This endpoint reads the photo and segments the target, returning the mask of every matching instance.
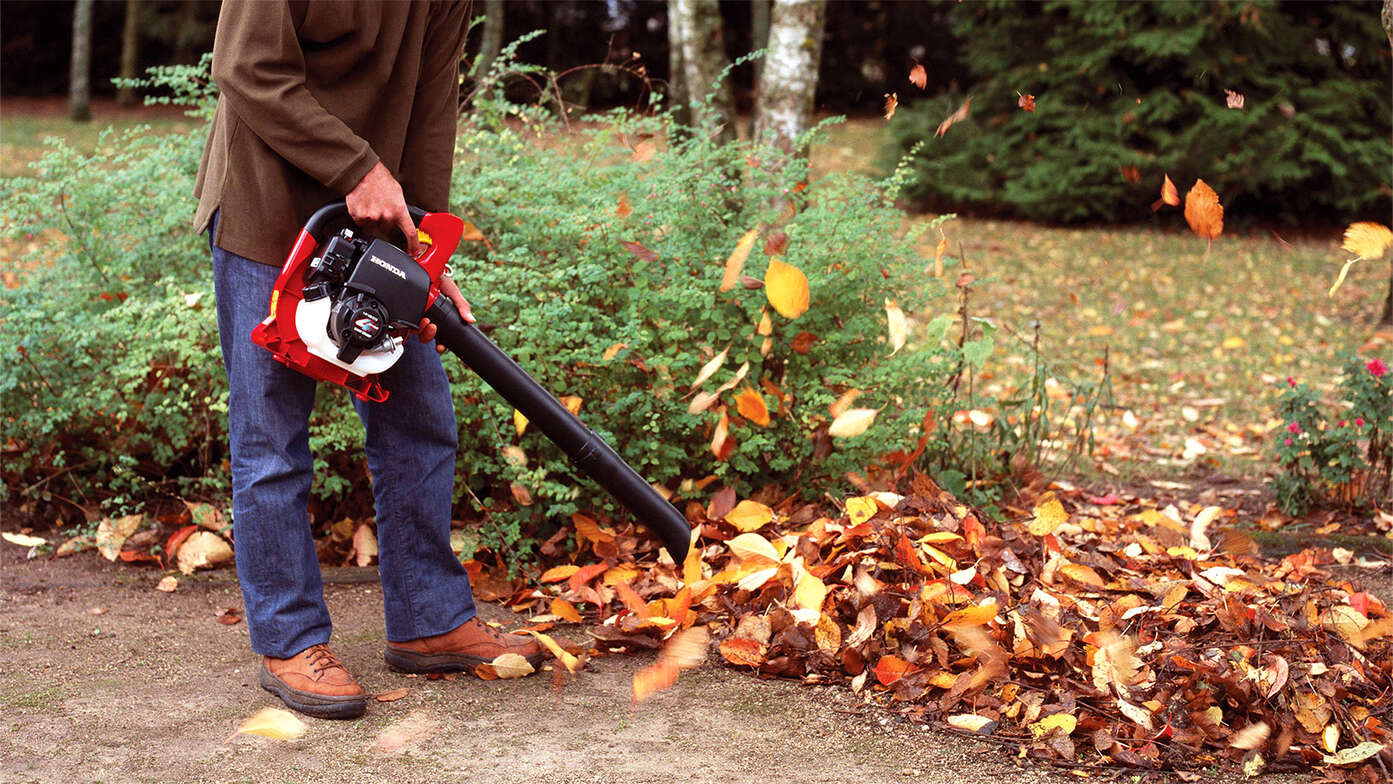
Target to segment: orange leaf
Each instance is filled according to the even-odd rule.
[[[1057,570],[1066,577],[1076,582],[1096,588],[1103,588],[1106,582],[1094,569],[1082,564],[1066,563]]]
[[[1119,166],[1119,170],[1125,181],[1130,184],[1135,184],[1139,182],[1141,178],[1141,171],[1136,165],[1128,165],[1126,166]]]
[[[649,618],[647,604],[627,582],[621,582],[614,585],[617,595],[629,610],[641,618]]]
[[[705,658],[708,642],[708,633],[706,627],[695,627],[675,633],[666,643],[655,664],[636,673],[633,679],[633,704],[641,702],[656,692],[668,688],[676,682],[680,670],[696,666]]]
[[[626,195],[620,194],[615,212],[617,217],[624,218],[632,213],[632,207]]]
[[[782,262],[778,257],[772,257],[766,274],[765,281],[766,296],[774,309],[786,318],[794,319],[802,315],[808,309],[810,298],[809,284],[806,277],[800,269]]]
[[[643,163],[652,159],[656,152],[656,145],[650,140],[644,140],[634,147],[631,161],[638,163]]]
[[[998,606],[995,601],[988,601],[982,604],[968,607],[954,611],[945,616],[941,625],[951,627],[975,627],[985,625],[997,617],[998,613]]]
[[[762,427],[767,427],[770,423],[770,416],[763,396],[757,391],[747,385],[736,398],[737,410],[739,414],[754,423]]]
[[[552,567],[542,574],[539,580],[543,584],[547,583],[560,582],[566,580],[580,570],[579,566],[571,564]]]
[[[727,260],[719,291],[724,292],[734,288],[737,284],[744,264],[758,236],[758,229],[752,229],[744,234]]]
[[[1201,179],[1197,179],[1195,184],[1186,195],[1184,214],[1187,222],[1195,234],[1212,242],[1221,235],[1223,228],[1223,208],[1216,192]]]
[[[917,87],[921,89],[926,89],[927,81],[927,75],[926,70],[922,64],[916,64],[909,73],[909,81]]]
[[[898,104],[897,93],[886,93],[883,106],[883,112],[885,119],[890,120],[894,115]]]
[[[460,241],[484,241],[485,237],[481,231],[470,222],[464,221],[463,234]]]
[[[1179,206],[1180,200],[1177,188],[1167,174],[1165,174],[1161,194],[1162,201],[1166,204],[1172,206]]]
[[[714,431],[710,447],[713,454],[718,460],[726,460],[733,451],[734,443],[729,437],[729,419],[726,409],[723,405],[720,410],[720,417]]]
[[[582,623],[582,618],[574,606],[569,602],[563,599],[557,598],[552,600],[550,607],[550,613],[572,623]]]
[[[604,563],[587,565],[579,569],[570,576],[568,580],[568,585],[572,591],[580,592],[593,579],[606,571],[607,567]]]
[[[918,670],[915,666],[905,660],[893,655],[882,656],[874,668],[874,673],[878,681],[885,686],[890,686],[905,675]]]
[[[644,261],[651,262],[657,261],[659,257],[657,253],[647,248],[638,242],[632,241],[621,241],[620,244],[632,254]]]
[[[613,532],[601,527],[592,519],[580,513],[574,513],[571,519],[578,535],[591,542],[597,544],[605,542],[613,542],[616,536]]]
[[[739,638],[731,638],[721,643],[719,647],[720,653],[727,661],[738,666],[758,667],[765,662],[765,646],[754,640]]]
[[[769,507],[761,503],[750,500],[743,500],[724,516],[725,521],[730,523],[743,533],[754,532],[773,520],[773,512]]]
[[[935,137],[942,137],[948,130],[953,125],[966,119],[969,113],[970,96],[961,107],[939,124],[935,133]]]
[[[1018,107],[1027,112],[1034,113],[1035,111],[1035,96],[1032,94],[1021,95],[1018,91]]]

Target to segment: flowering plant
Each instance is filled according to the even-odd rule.
[[[1365,360],[1351,354],[1346,361],[1339,389],[1340,401],[1337,415],[1328,419],[1314,389],[1289,377],[1279,397],[1278,412],[1285,424],[1274,435],[1274,451],[1282,470],[1275,483],[1279,508],[1291,514],[1302,514],[1314,505],[1331,504],[1356,508],[1387,497],[1393,472],[1393,378],[1384,359]]]

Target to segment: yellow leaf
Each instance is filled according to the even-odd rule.
[[[986,716],[975,714],[956,714],[947,716],[946,720],[949,725],[958,729],[976,733],[990,734],[991,729],[998,723]]]
[[[290,711],[276,708],[265,708],[246,719],[237,730],[237,734],[253,734],[280,740],[292,740],[301,737],[307,729],[307,725]]]
[[[1362,259],[1356,258],[1345,262],[1337,276],[1337,278],[1331,287],[1328,292],[1328,297],[1332,297],[1342,284],[1352,266]]]
[[[879,409],[859,408],[847,410],[835,419],[830,426],[828,432],[830,436],[846,438],[857,436],[865,432],[873,422]]]
[[[828,590],[822,580],[810,573],[804,573],[799,580],[794,593],[794,601],[796,606],[803,609],[820,611],[827,594]]]
[[[719,460],[726,460],[733,451],[733,445],[728,441],[729,435],[729,419],[726,407],[722,406],[720,410],[720,416],[713,433],[710,449],[714,456]]]
[[[115,561],[126,539],[133,535],[143,520],[143,515],[136,514],[122,517],[117,519],[105,518],[100,521],[96,535],[96,543],[100,553],[109,561]]]
[[[1332,756],[1323,756],[1323,760],[1328,764],[1339,765],[1345,765],[1354,764],[1369,759],[1383,750],[1384,745],[1373,741],[1365,741],[1351,748],[1341,750]]]
[[[853,525],[860,525],[875,516],[880,510],[873,497],[866,496],[850,498],[846,500],[846,511]]]
[[[1068,514],[1053,492],[1043,494],[1034,509],[1034,519],[1028,524],[1028,530],[1032,535],[1043,536],[1053,533],[1059,526],[1068,520]]]
[[[727,347],[710,360],[702,367],[693,383],[689,386],[689,391],[697,388],[708,379],[722,366],[728,355],[729,345]]]
[[[737,411],[740,415],[759,426],[766,427],[770,424],[770,418],[767,406],[763,397],[759,392],[747,385],[736,398]]]
[[[635,566],[631,564],[621,564],[610,569],[603,573],[601,580],[605,585],[616,586],[622,583],[629,584],[640,575],[639,569]]]
[[[6,541],[25,547],[34,547],[40,545],[46,544],[46,539],[39,537],[17,533],[7,532],[0,535]]]
[[[231,560],[233,556],[232,548],[223,538],[211,532],[199,530],[188,536],[178,550],[176,559],[179,570],[187,576],[199,567],[208,566],[212,567]]]
[[[1082,564],[1066,563],[1057,570],[1066,577],[1082,584],[1101,589],[1106,583],[1099,574],[1091,568]]]
[[[583,514],[574,513],[571,519],[577,533],[580,537],[596,544],[615,541],[615,532],[599,526],[597,522]]]
[[[751,500],[742,500],[730,512],[726,514],[724,519],[743,533],[756,531],[773,520],[773,512],[767,505]]]
[[[803,314],[809,306],[810,296],[808,281],[803,272],[796,267],[786,264],[776,257],[772,257],[765,278],[765,291],[770,305],[783,316],[790,319],[795,319]]]
[[[1393,245],[1393,231],[1386,226],[1375,222],[1356,222],[1347,227],[1343,240],[1342,249],[1355,254],[1360,259],[1372,260],[1380,258],[1387,249]]]
[[[948,242],[946,237],[942,237],[936,247],[935,258],[935,277],[941,278],[943,274],[943,257],[948,247]]]
[[[1222,342],[1221,347],[1226,350],[1234,350],[1244,348],[1246,345],[1246,341],[1243,337],[1233,336],[1228,338],[1227,338]]]
[[[740,560],[764,559],[776,564],[780,562],[779,554],[768,540],[756,533],[750,532],[736,536],[726,543],[733,554]]]
[[[515,653],[506,653],[500,655],[491,661],[490,664],[497,676],[502,679],[510,679],[523,677],[534,672],[535,668],[522,655]]]
[[[993,600],[979,605],[972,606],[951,612],[943,619],[942,626],[951,627],[973,627],[985,625],[998,615],[998,604]]]
[[[1041,738],[1053,731],[1057,731],[1060,735],[1071,735],[1077,727],[1077,717],[1067,713],[1056,713],[1030,725],[1029,728],[1036,738]]]
[[[841,630],[839,625],[826,614],[822,614],[814,629],[814,638],[819,649],[831,653],[836,653],[841,647]]]
[[[515,409],[513,413],[513,424],[518,435],[521,436],[528,425],[528,419],[520,412]]]
[[[578,658],[564,649],[550,636],[540,632],[524,629],[523,632],[532,636],[556,658],[571,673],[577,672],[581,666]]]
[[[689,549],[683,564],[683,572],[682,579],[684,583],[690,584],[701,579],[702,571],[702,549],[697,546],[700,532],[699,528],[692,530],[690,540]]]
[[[1172,206],[1179,206],[1180,202],[1178,190],[1166,173],[1161,191],[1161,200],[1166,204]]]
[[[907,339],[908,329],[907,320],[902,310],[891,301],[887,299],[885,305],[890,343],[892,347],[892,355],[902,348]]]
[[[723,277],[719,291],[724,292],[730,290],[736,286],[744,264],[758,236],[758,229],[752,229],[744,234],[737,243],[735,249],[727,259]]]
[[[572,395],[565,395],[558,398],[558,399],[568,411],[577,417],[583,402],[580,397]]]
[[[628,344],[624,342],[618,342],[620,343],[615,343],[606,349],[602,356],[603,361],[610,361],[622,350],[628,347]]]

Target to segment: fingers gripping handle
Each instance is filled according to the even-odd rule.
[[[476,327],[464,321],[447,297],[437,297],[425,314],[437,328],[436,340],[454,353],[569,456],[575,465],[608,491],[659,537],[671,557],[679,564],[684,561],[690,542],[691,527],[681,513],[664,499],[601,438],[591,431]]]

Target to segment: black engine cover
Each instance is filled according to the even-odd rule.
[[[406,253],[385,240],[373,240],[367,245],[345,283],[344,295],[359,292],[371,295],[384,307],[393,326],[412,328],[418,325],[424,315],[430,288],[429,274]]]

